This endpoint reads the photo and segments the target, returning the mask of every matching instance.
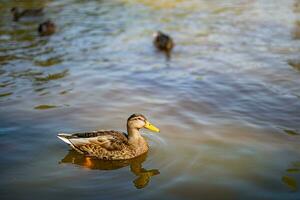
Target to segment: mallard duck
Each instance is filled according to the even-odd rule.
[[[56,29],[56,27],[54,23],[50,20],[48,20],[44,22],[40,24],[39,23],[38,30],[39,34],[42,36],[47,36],[52,34],[55,33]]]
[[[154,44],[157,49],[165,52],[169,54],[173,48],[174,47],[174,43],[172,38],[168,35],[160,31],[157,31],[157,32],[153,34],[154,38],[153,42]]]
[[[13,7],[11,10],[12,16],[13,14],[13,19],[14,21],[18,21],[21,17],[26,16],[33,16],[42,15],[43,13],[43,8],[33,9],[27,9],[21,10],[17,7]]]
[[[83,133],[75,133],[71,134],[63,133],[58,134],[58,138],[59,138],[68,144],[79,153],[105,160],[121,160],[134,158],[147,152],[149,148],[146,141],[139,132],[141,128],[145,128],[155,132],[159,132],[159,129],[153,125],[141,114],[133,114],[128,118],[127,123],[127,133],[128,134],[112,130],[107,131],[103,130],[96,131]]]

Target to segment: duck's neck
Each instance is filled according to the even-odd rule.
[[[136,156],[140,155],[148,151],[148,145],[146,141],[141,135],[139,132],[139,130],[134,128],[135,129],[130,128],[127,126],[128,137],[128,141],[129,145],[133,148]]]
[[[134,142],[134,141],[138,141],[141,136],[138,129],[134,128],[131,128],[127,126],[127,130],[129,141]]]

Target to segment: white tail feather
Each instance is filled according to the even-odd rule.
[[[57,135],[57,137],[66,143],[71,145],[71,141],[70,143],[69,139],[66,138],[66,136],[70,136],[72,134],[61,133]]]

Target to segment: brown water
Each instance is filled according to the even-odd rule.
[[[1,160],[0,199],[7,199],[219,199],[300,199],[300,2],[289,0],[258,1],[250,0],[211,1],[197,0],[186,1],[120,0],[86,1],[75,0],[53,1],[19,1],[1,0],[0,5],[0,138]],[[59,132],[84,131],[98,129],[108,129],[125,130],[126,119],[134,112],[142,113],[162,131],[158,134],[144,132],[150,144],[150,152],[142,158],[121,162],[106,162],[85,158],[72,151],[55,136]],[[152,47],[152,33],[159,29],[171,34],[177,43],[170,61]],[[29,8],[45,6],[44,17],[24,18],[19,22],[13,22],[9,10],[16,5]],[[50,18],[58,25],[58,32],[50,37],[37,37],[37,24]]]

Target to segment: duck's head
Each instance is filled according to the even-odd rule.
[[[40,24],[38,28],[38,33],[39,31],[40,35],[44,36],[53,34],[56,30],[56,25],[49,19],[43,23]]]
[[[138,129],[144,128],[148,129],[154,132],[159,132],[160,130],[148,121],[144,115],[140,114],[133,114],[128,118],[127,123],[127,125],[128,129],[135,129],[140,130]]]
[[[10,10],[13,16],[13,20],[16,21],[18,21],[20,16],[19,12],[19,8],[17,7],[12,7],[14,8],[10,8],[12,9]]]
[[[11,7],[11,11],[10,9],[11,13],[15,14],[13,13],[18,13],[19,10],[18,7],[13,7],[12,9]]]
[[[163,33],[161,31],[157,31],[153,33],[153,37],[156,38],[162,35]]]
[[[49,29],[55,29],[55,25],[54,22],[52,22],[49,18],[44,24],[44,26],[48,28]]]
[[[158,31],[153,34],[154,39],[153,42],[157,49],[161,50],[166,52],[168,57],[170,56],[170,53],[173,47],[174,47],[174,43],[172,38],[168,35],[160,31]]]

